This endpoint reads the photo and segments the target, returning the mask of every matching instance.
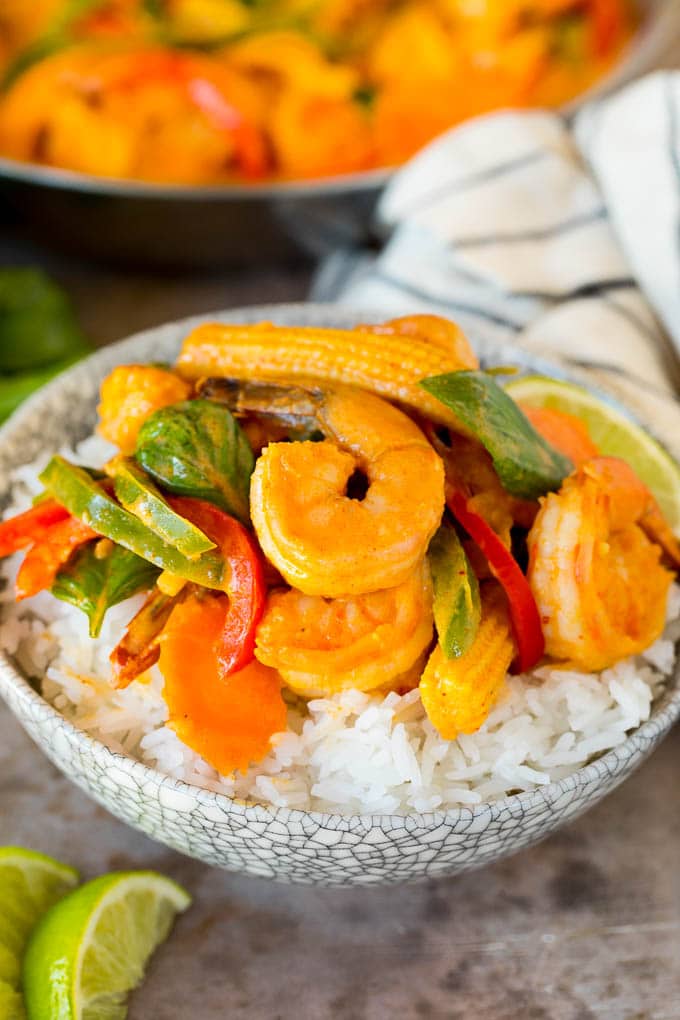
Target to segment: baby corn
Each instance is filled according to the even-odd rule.
[[[429,376],[478,367],[478,361],[461,331],[453,325],[446,333],[433,329],[429,316],[415,316],[374,327],[362,327],[352,330],[278,327],[267,323],[252,326],[209,324],[198,327],[185,341],[177,365],[180,374],[191,381],[211,376],[264,381],[290,381],[300,378],[356,385],[418,411],[437,422],[458,427],[455,418],[442,404],[419,387],[419,381]]]
[[[421,698],[429,719],[443,738],[453,740],[460,733],[474,733],[482,725],[499,695],[515,651],[505,599],[501,589],[494,584],[487,585],[483,597],[483,614],[477,637],[468,651],[458,658],[447,659],[439,644],[432,654],[420,682]]]

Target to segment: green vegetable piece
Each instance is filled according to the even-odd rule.
[[[440,645],[447,659],[461,657],[473,645],[481,620],[481,605],[478,579],[473,571],[462,545],[454,528],[448,525],[442,525],[430,543],[428,554],[434,589],[434,617]]]
[[[164,12],[164,5],[163,0],[143,0],[142,7],[153,19],[162,19]]]
[[[46,490],[42,490],[42,491],[34,496],[31,501],[32,506],[34,507],[44,503],[48,501],[52,498],[50,493]]]
[[[78,550],[58,575],[51,589],[52,594],[61,600],[70,603],[83,611],[88,616],[90,637],[95,639],[99,636],[105,613],[110,608],[139,592],[151,590],[160,572],[157,567],[121,546],[113,544],[110,549],[101,559],[97,554],[97,543],[87,543]]]
[[[143,468],[164,489],[174,494],[196,497],[211,502],[246,524],[249,520],[249,495],[250,479],[254,466],[254,458],[249,442],[228,408],[211,401],[198,399],[180,403],[158,410],[145,421],[138,435],[136,457]]]
[[[578,66],[582,66],[588,47],[592,29],[588,18],[583,16],[583,11],[566,11],[563,15],[556,17],[551,28],[551,48],[556,58],[562,61]]]
[[[187,558],[144,525],[138,518],[117,504],[84,469],[74,466],[59,456],[54,456],[39,478],[56,500],[74,516],[91,526],[94,530],[158,567],[208,588],[225,590],[225,561],[217,553],[210,551],[193,560]]]
[[[557,451],[538,434],[519,407],[487,373],[476,371],[459,371],[422,380],[420,385],[449,408],[462,423],[474,433],[490,454],[501,482],[507,492],[519,498],[534,499],[559,488],[565,477],[573,471],[573,465],[569,459]]]
[[[107,471],[114,480],[115,495],[124,508],[132,513],[153,532],[190,559],[195,559],[203,553],[215,548],[215,544],[194,525],[174,511],[157,488],[133,460],[118,456],[107,466]]]
[[[5,269],[0,272],[0,373],[14,373],[43,369],[50,364],[84,354],[89,349],[75,318],[70,302],[65,293],[41,271],[30,269]]]

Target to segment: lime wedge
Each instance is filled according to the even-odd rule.
[[[585,423],[592,439],[602,454],[625,459],[654,494],[671,527],[677,531],[680,527],[680,466],[657,441],[625,414],[580,386],[542,376],[527,376],[514,379],[506,384],[505,389],[517,402],[536,407],[550,408],[574,415]]]
[[[1,1020],[25,1020],[26,1016],[24,1008],[21,994],[5,981],[0,980],[0,1016]]]
[[[0,1004],[0,1018],[13,1015],[10,1004],[20,987],[21,962],[29,935],[41,915],[77,884],[79,875],[75,870],[43,854],[18,847],[1,847],[0,852]],[[15,1012],[19,1007],[14,1005]]]
[[[167,937],[177,913],[186,910],[191,903],[188,894],[174,882],[154,872],[126,872],[107,875],[89,882],[65,898],[45,915],[30,940],[24,963],[24,993],[29,1020],[123,1020],[127,1013],[126,996],[141,982],[149,958],[160,943]]]

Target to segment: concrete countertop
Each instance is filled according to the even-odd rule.
[[[477,873],[415,886],[365,890],[331,890],[288,887],[220,872],[166,850],[112,818],[57,772],[27,738],[5,708],[0,705],[0,842],[29,845],[75,864],[88,877],[107,870],[133,867],[156,868],[186,884],[196,901],[153,962],[147,980],[131,1001],[130,1020],[331,1020],[520,1020],[670,1020],[680,1017],[680,813],[677,790],[680,773],[680,735],[673,733],[642,770],[596,808],[535,848]],[[72,291],[85,328],[101,344],[151,324],[197,312],[255,302],[303,298],[309,274],[304,268],[189,278],[122,273],[63,262],[17,242],[0,240],[0,265],[43,263]]]

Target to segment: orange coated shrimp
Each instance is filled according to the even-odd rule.
[[[407,416],[383,400],[365,392],[346,388],[325,394],[316,414],[328,439],[322,442],[270,443],[257,462],[251,484],[251,515],[262,549],[289,584],[308,595],[334,597],[363,594],[403,583],[425,554],[429,542],[440,522],[444,508],[444,472],[441,460],[418,427]],[[350,497],[346,486],[357,470],[366,477],[367,489],[363,500]]]
[[[563,483],[559,492],[547,495],[527,539],[530,557],[528,579],[541,615],[548,654],[586,671],[599,671],[628,656],[640,653],[659,637],[664,628],[667,597],[672,575],[661,563],[662,543],[677,552],[678,543],[665,523],[649,490],[623,460],[599,456],[586,462]]]
[[[328,695],[350,688],[366,691],[391,684],[399,685],[429,646],[433,632],[432,585],[427,564],[424,560],[400,586],[357,596],[333,599],[304,595],[298,591],[274,592],[270,595],[264,616],[258,628],[256,654],[260,661],[277,669],[287,684],[298,693],[308,697]]]

